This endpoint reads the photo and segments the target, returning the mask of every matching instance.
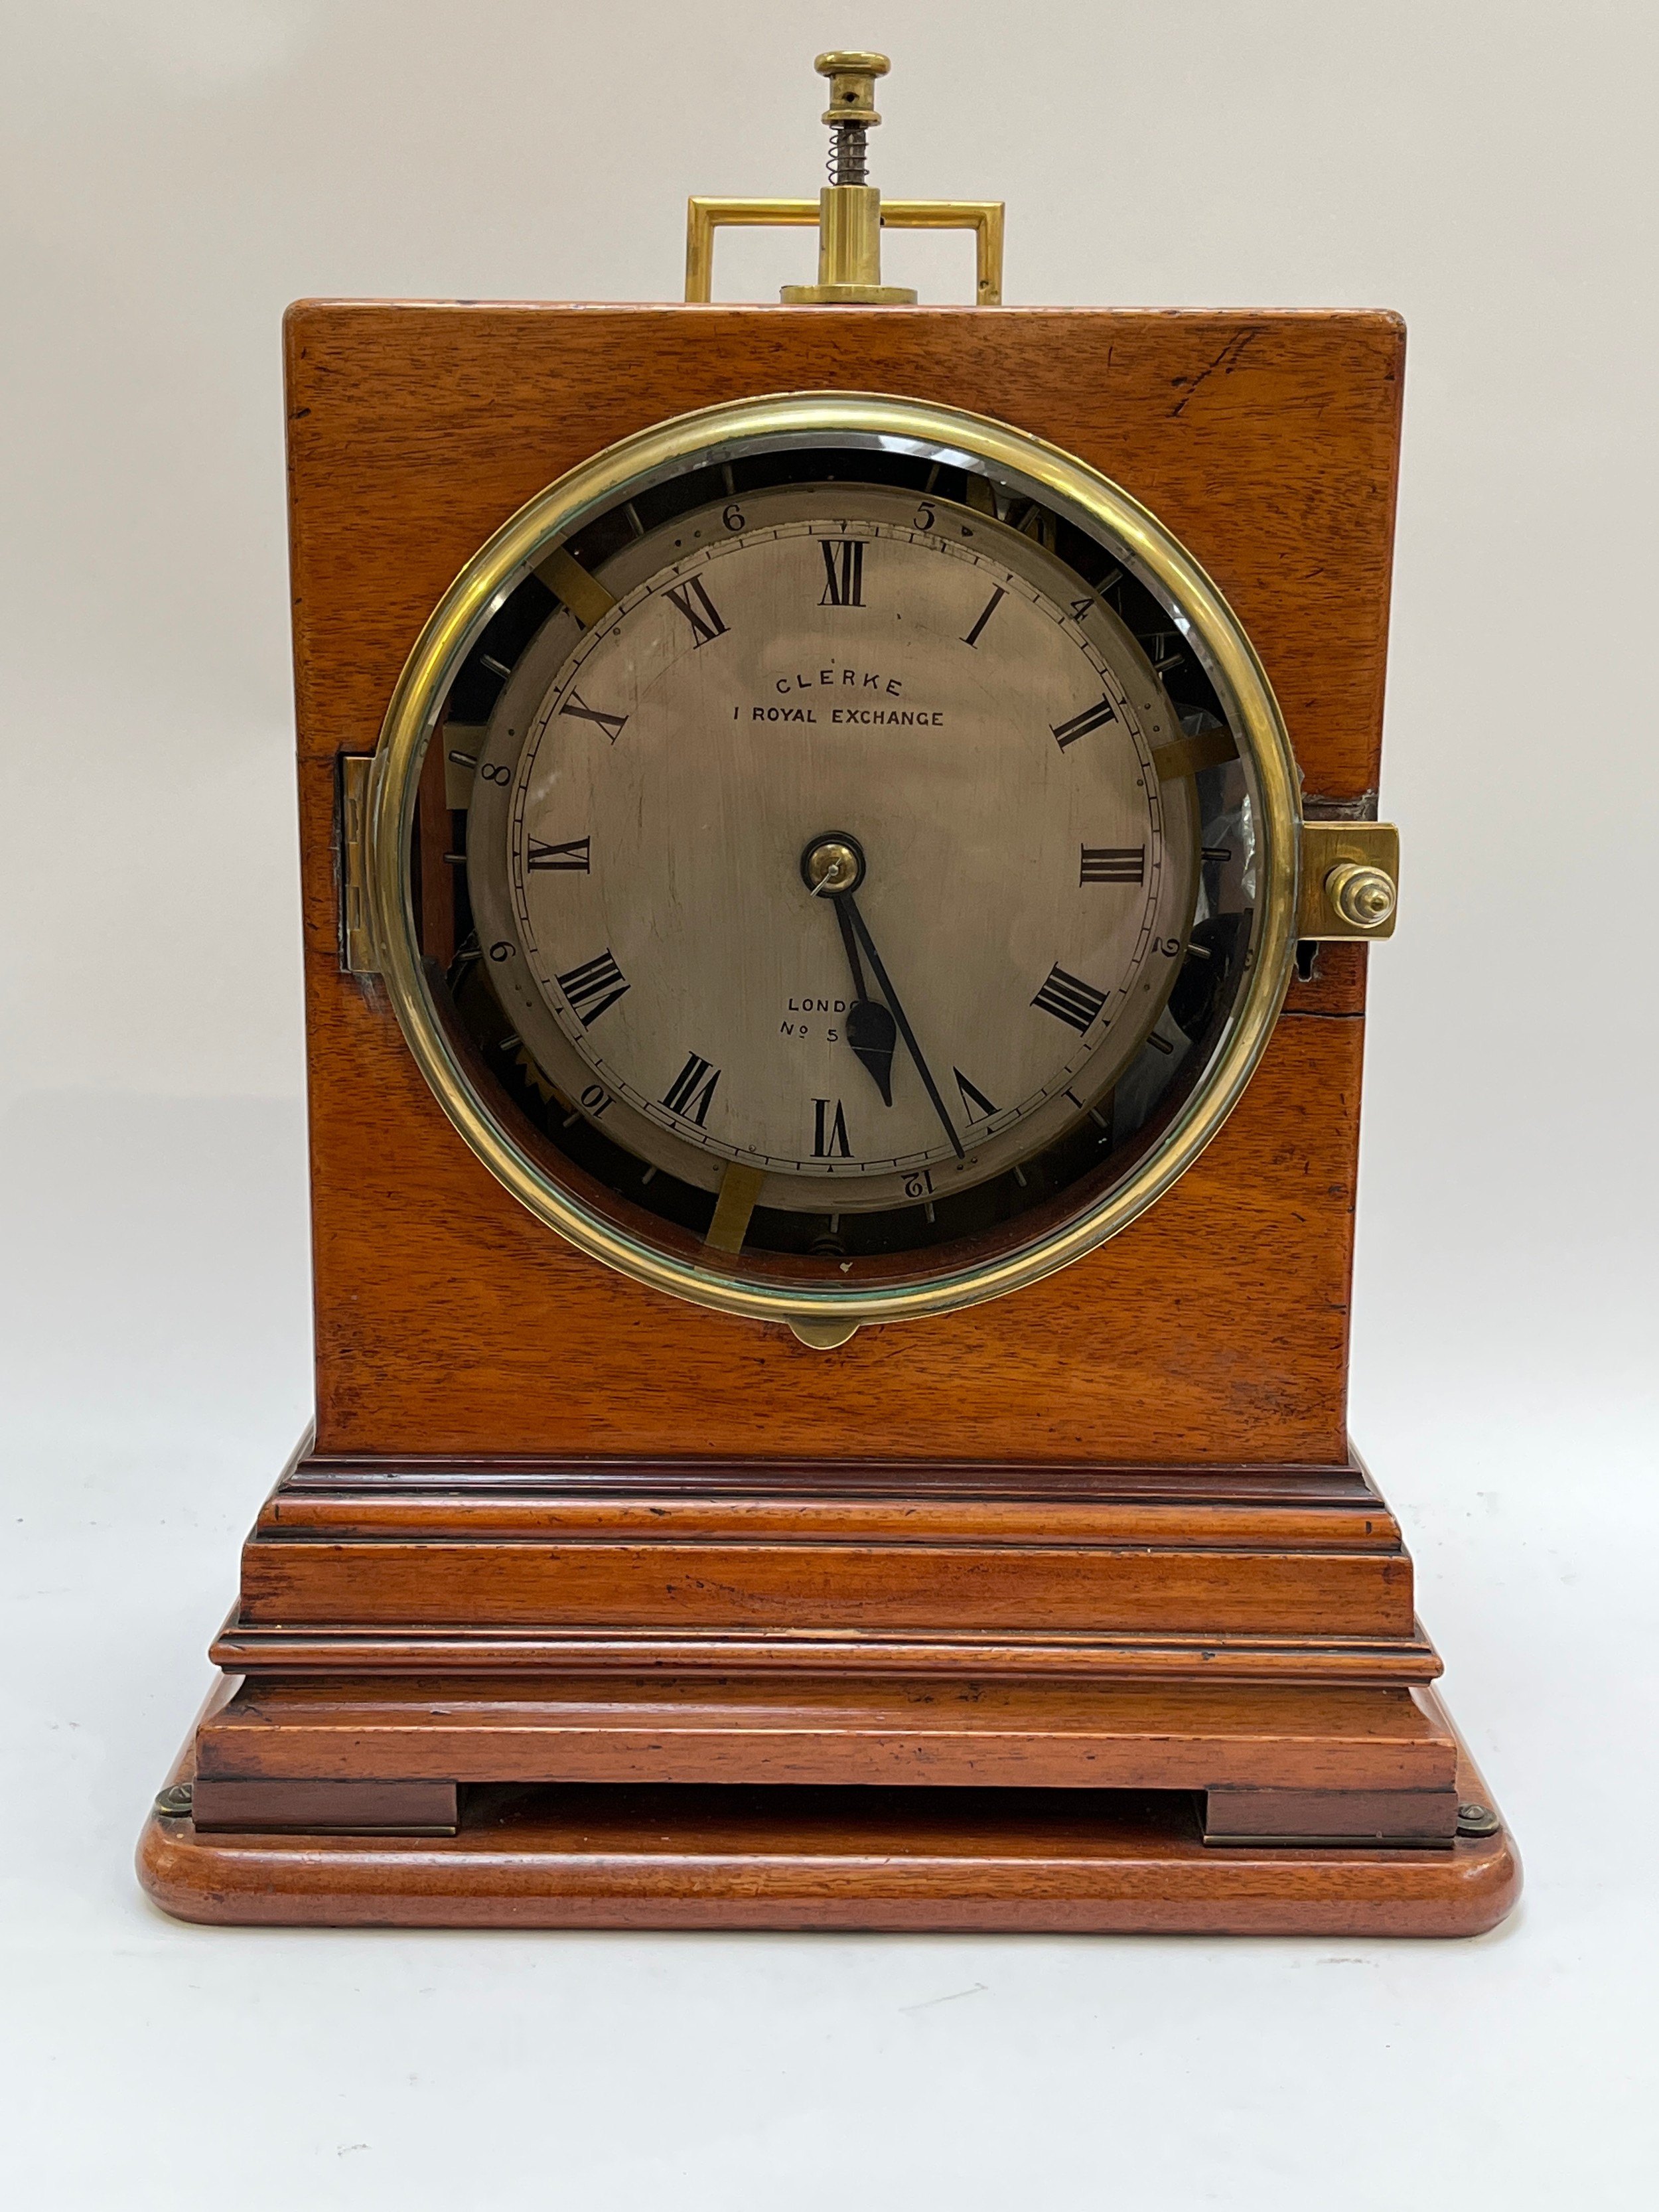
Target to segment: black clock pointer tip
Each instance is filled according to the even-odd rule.
[[[846,1024],[846,1037],[853,1050],[875,1081],[886,1106],[892,1105],[892,1066],[897,1039],[896,1025],[889,1009],[875,1001],[859,1000],[850,1007]]]

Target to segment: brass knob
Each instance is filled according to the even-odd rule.
[[[814,63],[816,72],[832,80],[829,107],[823,115],[823,124],[834,127],[850,125],[866,129],[878,125],[882,121],[873,105],[874,81],[890,71],[889,58],[874,52],[833,52],[818,55]]]
[[[1394,879],[1385,870],[1372,865],[1346,861],[1332,869],[1325,878],[1325,895],[1334,911],[1353,927],[1369,930],[1381,928],[1395,914],[1398,890]]]

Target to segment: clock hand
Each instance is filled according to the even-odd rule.
[[[896,1030],[902,1034],[935,1110],[959,1159],[966,1154],[853,894],[864,879],[866,866],[861,846],[849,834],[836,832],[811,841],[801,857],[801,873],[813,896],[828,895],[834,902],[856,994],[847,1021],[848,1040],[880,1089],[884,1103],[891,1104],[891,1067]],[[860,942],[886,1006],[867,999],[859,948]]]
[[[868,998],[852,921],[842,899],[833,901],[853,979],[855,997],[845,1020],[846,1036],[854,1053],[876,1083],[886,1106],[892,1104],[891,1071],[897,1033],[893,1016],[887,1006]]]
[[[845,1030],[848,1042],[876,1084],[885,1105],[892,1106],[892,1065],[898,1033],[890,1008],[868,996],[853,925],[837,894],[855,889],[866,872],[862,850],[854,839],[836,834],[813,840],[802,854],[802,874],[813,896],[830,896],[834,905],[852,977],[854,998],[848,1011]]]
[[[933,1106],[958,1158],[965,1158],[963,1147],[951,1122],[941,1097],[854,896],[850,889],[835,895],[838,910],[844,910],[866,955],[878,985],[886,1000]]]

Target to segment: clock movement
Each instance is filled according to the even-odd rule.
[[[1375,818],[1404,334],[1392,315],[1005,308],[998,204],[883,201],[866,173],[881,56],[826,54],[832,179],[816,201],[691,201],[685,304],[670,308],[303,301],[286,325],[314,1252],[317,1420],[244,1547],[240,1597],[212,1650],[222,1676],[144,1831],[140,1875],[167,1909],[199,1920],[466,1924],[1474,1931],[1502,1917],[1519,1882],[1510,1843],[1439,1702],[1400,1530],[1346,1436],[1348,1311],[1367,944],[1394,928],[1399,840]],[[817,226],[818,276],[768,309],[710,303],[717,228],[763,221]],[[976,304],[934,309],[881,279],[884,229],[971,230]]]

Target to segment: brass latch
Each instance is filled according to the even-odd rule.
[[[337,814],[340,965],[344,973],[371,975],[380,972],[368,894],[368,788],[374,756],[342,754],[338,758]]]
[[[1385,938],[1393,935],[1396,915],[1399,866],[1398,828],[1388,823],[1304,822],[1301,835],[1302,873],[1296,935],[1302,940],[1347,940]]]
[[[976,304],[1000,305],[1005,207],[1002,202],[882,201],[878,190],[867,182],[867,132],[882,120],[873,104],[874,81],[890,70],[887,57],[872,53],[833,52],[818,56],[816,70],[831,80],[830,104],[822,118],[831,129],[830,181],[816,200],[691,198],[688,203],[685,301],[707,304],[712,298],[714,233],[724,226],[817,227],[819,237],[818,279],[815,284],[784,286],[780,295],[783,305],[915,305],[915,291],[881,283],[881,234],[884,228],[972,229],[976,240]]]

